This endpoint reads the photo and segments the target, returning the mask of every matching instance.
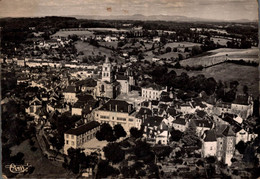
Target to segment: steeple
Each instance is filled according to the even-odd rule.
[[[106,56],[105,63],[110,63],[108,56],[107,58]]]
[[[107,57],[104,64],[103,63],[102,70],[102,81],[106,81],[111,82],[112,80],[112,66],[108,58],[109,57]]]

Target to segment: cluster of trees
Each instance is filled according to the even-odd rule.
[[[82,58],[82,62],[85,63],[90,64],[94,64],[99,62],[103,62],[104,61],[106,57],[101,55],[92,56],[94,55],[90,56],[86,56]]]
[[[105,140],[111,142],[115,141],[121,137],[125,137],[126,135],[126,133],[123,127],[119,124],[115,125],[113,129],[110,125],[111,124],[105,123],[101,125],[100,129],[101,130],[96,133],[96,138],[100,141]]]
[[[65,162],[61,165],[65,168],[71,170],[74,174],[78,174],[82,169],[90,168],[94,169],[94,168],[98,161],[98,154],[96,153],[91,153],[91,155],[86,156],[82,149],[78,149],[70,148],[68,150],[68,154],[69,162],[68,160],[65,156],[64,161]]]
[[[190,147],[194,147],[201,148],[202,144],[199,137],[197,136],[196,131],[196,126],[193,120],[192,119],[189,123],[187,128],[183,134],[182,139],[181,137],[182,144],[183,142],[185,146]]]
[[[260,64],[256,61],[246,61],[242,59],[240,60],[229,60],[226,62],[231,63],[232,63],[240,65],[252,66],[256,66],[255,67],[259,65]]]
[[[79,120],[81,118],[77,116],[71,116],[67,114],[69,113],[64,113],[61,115],[57,113],[53,115],[51,119],[50,117],[49,120],[50,122],[52,130],[57,129],[58,132],[56,136],[50,140],[51,144],[58,150],[60,150],[64,145],[64,133],[68,130],[75,126],[75,122]]]

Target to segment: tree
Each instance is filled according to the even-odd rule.
[[[170,51],[172,50],[171,47],[166,47],[166,53],[172,52]]]
[[[170,140],[178,142],[182,137],[183,136],[183,132],[182,132],[178,130],[176,130],[173,128],[171,132],[170,131],[171,136]]]
[[[124,160],[125,156],[125,152],[121,149],[118,143],[110,143],[105,147],[103,149],[104,153],[106,158],[110,161],[114,163],[114,164],[117,163],[122,162],[120,161]]]
[[[130,133],[131,137],[134,137],[135,139],[140,138],[144,135],[143,134],[142,130],[138,130],[137,128],[133,127],[130,129]]]
[[[119,124],[118,124],[114,126],[114,134],[117,139],[119,139],[121,137],[125,137],[126,135],[126,133],[123,127]]]
[[[194,56],[199,54],[202,53],[202,50],[200,46],[193,46],[192,48],[191,55],[193,55]]]
[[[192,119],[189,123],[188,127],[184,133],[182,138],[182,142],[183,142],[185,146],[198,146],[200,149],[201,145],[201,142],[199,138],[196,133],[196,126],[193,120]]]
[[[237,143],[235,147],[236,149],[237,150],[238,150],[240,154],[244,154],[246,148],[246,144],[242,141],[240,141],[239,143],[238,141],[238,145]]]
[[[108,178],[108,176],[114,176],[114,177],[118,175],[119,175],[120,171],[119,173],[119,170],[109,165],[108,161],[105,161],[103,160],[99,162],[98,167],[98,171],[96,177],[97,178]]]
[[[101,130],[96,133],[96,138],[100,141],[105,140],[111,142],[116,140],[115,136],[114,135],[112,127],[109,125],[111,124],[105,123],[101,125],[100,129]]]
[[[75,174],[79,173],[80,167],[83,168],[87,168],[86,157],[85,153],[83,151],[82,153],[82,149],[78,149],[70,148],[68,150],[68,155],[70,159],[69,165],[68,166],[71,171]]]

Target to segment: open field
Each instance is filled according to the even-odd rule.
[[[126,32],[130,30],[123,29],[109,28],[88,28],[89,31],[105,31],[120,32]]]
[[[48,178],[49,177],[53,178],[60,177],[76,177],[70,174],[69,176],[69,172],[64,169],[61,165],[61,163],[59,163],[60,166],[53,165],[48,159],[44,157],[38,144],[36,140],[35,145],[37,148],[38,149],[34,152],[30,150],[30,147],[29,140],[27,140],[23,142],[18,146],[14,146],[11,148],[12,154],[13,155],[17,154],[18,152],[22,152],[24,155],[24,159],[25,163],[28,163],[34,167],[35,167],[35,169],[31,175],[28,177],[34,177],[39,178],[43,177],[43,176]]]
[[[226,59],[227,58],[233,60],[238,60],[242,59],[246,61],[254,61],[258,62],[258,50],[257,48],[245,49],[235,49],[225,48],[221,48],[219,49],[213,50],[199,56],[200,57],[195,57],[184,60],[179,63],[183,66],[198,66],[202,65],[203,66],[207,66],[221,62],[225,61]]]
[[[197,45],[200,46],[202,45],[198,43],[186,42],[173,42],[171,43],[167,43],[165,46],[165,48],[169,47],[173,48],[182,47],[192,47]]]
[[[111,42],[98,42],[100,45],[105,46],[110,48],[114,47],[116,50],[118,42],[117,41],[113,41]]]
[[[75,44],[75,46],[78,52],[82,52],[85,54],[81,56],[78,57],[80,58],[84,56],[91,56],[95,55],[93,56],[99,55],[103,56],[106,55],[106,57],[111,57],[111,53],[112,51],[108,49],[101,47],[99,47],[99,48],[89,44],[90,43],[79,41],[78,40]]]
[[[189,76],[196,76],[200,74],[206,75],[204,76],[208,78],[213,77],[216,81],[221,80],[222,82],[227,81],[225,82],[235,81],[235,80],[239,82],[239,93],[243,93],[243,89],[242,91],[244,85],[247,85],[249,89],[249,93],[253,95],[254,97],[258,96],[259,92],[259,82],[258,67],[246,66],[229,63],[225,63],[218,65],[208,68],[206,68],[201,71],[187,71],[183,69],[173,69],[179,76],[182,72],[186,72]]]
[[[222,38],[218,38],[214,37],[212,39],[216,45],[217,43],[221,45],[226,46],[228,41],[230,41],[230,40]]]
[[[65,37],[68,37],[68,35],[74,35],[74,34],[79,36],[83,36],[87,37],[94,36],[93,32],[87,31],[59,31],[54,34],[50,36],[52,37],[55,36]]]

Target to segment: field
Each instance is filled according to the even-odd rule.
[[[98,42],[100,45],[105,46],[110,48],[114,47],[116,50],[118,42],[117,41],[113,41],[111,42]]]
[[[173,42],[171,43],[167,43],[165,46],[165,48],[169,47],[173,48],[182,47],[192,47],[197,45],[200,46],[202,45],[198,43],[186,42]]]
[[[187,71],[183,69],[173,69],[179,76],[182,72],[186,72],[189,76],[196,76],[200,74],[206,75],[204,76],[208,78],[213,77],[216,81],[221,80],[222,82],[227,81],[225,82],[235,81],[235,80],[239,82],[239,93],[240,93],[244,92],[242,90],[244,85],[247,85],[249,89],[249,93],[253,95],[254,97],[258,96],[259,92],[259,83],[258,68],[256,67],[239,65],[230,63],[226,63],[218,65],[208,68],[204,69],[201,71]]]
[[[183,66],[197,66],[201,65],[204,66],[208,66],[217,63],[222,62],[226,60],[226,56],[229,59],[234,60],[238,60],[242,59],[246,61],[254,61],[258,62],[258,50],[257,48],[245,49],[235,49],[225,48],[221,48],[219,49],[213,50],[201,55],[197,57],[190,58],[182,61],[179,63]]]
[[[216,45],[217,43],[221,45],[226,46],[228,41],[230,41],[230,40],[222,38],[218,38],[214,37],[212,39]]]
[[[87,31],[59,31],[54,34],[50,36],[52,37],[55,36],[65,37],[68,37],[68,35],[74,35],[74,34],[79,36],[83,36],[87,37],[94,36],[93,32]]]
[[[123,29],[109,28],[88,28],[89,31],[105,31],[120,32],[126,32],[130,30],[127,30]]]
[[[108,49],[101,47],[98,48],[92,45],[91,45],[88,43],[80,41],[77,41],[75,44],[75,46],[78,52],[82,52],[85,54],[78,57],[81,58],[84,56],[91,56],[95,55],[93,56],[99,55],[103,56],[106,55],[106,57],[111,57],[111,53],[112,51]]]

